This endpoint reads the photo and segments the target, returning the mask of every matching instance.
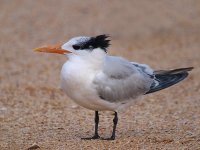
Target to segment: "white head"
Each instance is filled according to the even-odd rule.
[[[92,52],[97,49],[102,51],[106,53],[107,51],[107,49],[110,44],[109,45],[110,40],[106,39],[110,36],[104,35],[97,35],[99,36],[91,37],[82,36],[78,37],[75,37],[69,40],[69,41],[62,45],[54,45],[37,48],[36,47],[35,51],[43,52],[54,53],[65,54],[72,53],[78,55],[88,54]]]

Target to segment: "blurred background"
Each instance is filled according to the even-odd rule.
[[[200,2],[196,0],[177,0],[171,1],[149,0],[140,0],[142,1],[130,0],[123,1],[117,0],[113,1],[101,0],[86,0],[82,1],[78,0],[43,0],[39,1],[23,0],[0,0],[0,136],[0,149],[26,149],[35,142],[43,149],[95,149],[130,149],[130,147],[152,149],[164,147],[165,148],[187,148],[196,149],[200,148],[200,102],[199,98],[200,88],[200,79],[199,75],[200,71]],[[109,54],[123,56],[130,60],[142,63],[146,63],[156,69],[171,69],[181,67],[195,67],[188,79],[178,85],[155,94],[146,96],[125,112],[121,113],[121,117],[117,133],[117,140],[111,143],[104,141],[81,141],[80,137],[92,135],[93,131],[93,112],[74,105],[60,89],[59,79],[61,66],[66,60],[64,56],[39,53],[34,53],[32,49],[46,44],[65,43],[70,38],[81,35],[94,36],[101,34],[109,34],[112,41],[109,50]],[[102,122],[100,131],[105,137],[110,135],[112,120],[112,116],[102,114]]]

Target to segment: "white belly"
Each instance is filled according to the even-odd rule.
[[[78,66],[73,63],[69,62],[66,62],[63,66],[61,72],[61,86],[64,91],[73,101],[82,106],[88,109],[97,110],[109,110],[113,111],[116,109],[117,105],[113,103],[108,102],[101,99],[100,99],[92,82],[93,82],[93,78],[95,77],[96,71],[93,70],[88,68],[84,65],[78,65]]]

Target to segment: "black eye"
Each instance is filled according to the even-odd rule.
[[[93,46],[91,45],[90,44],[89,49],[93,49]]]
[[[78,45],[73,45],[72,47],[76,50],[80,49],[80,46]]]

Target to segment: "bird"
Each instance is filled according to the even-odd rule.
[[[95,125],[94,135],[91,137],[81,138],[86,140],[99,139],[114,140],[116,136],[116,129],[118,121],[118,112],[121,110],[126,109],[134,103],[135,99],[143,95],[156,92],[171,86],[181,81],[186,78],[193,67],[189,67],[167,70],[154,70],[148,65],[130,61],[122,57],[109,55],[108,53],[108,49],[110,45],[110,36],[106,34],[91,36],[80,36],[71,38],[69,41],[63,44],[49,45],[36,48],[33,51],[40,52],[55,53],[65,55],[68,59],[63,65],[61,71],[61,87],[68,97],[81,106],[94,111],[95,115],[94,119]],[[99,115],[99,111],[112,111],[114,114],[112,135],[108,138],[101,138],[98,133]]]

